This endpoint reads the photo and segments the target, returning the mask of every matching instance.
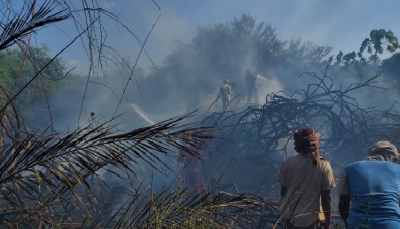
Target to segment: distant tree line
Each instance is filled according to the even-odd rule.
[[[383,76],[387,78],[387,82],[397,82],[396,67],[398,56],[395,54],[387,60],[380,61],[378,55],[383,53],[383,47],[387,44],[387,50],[391,53],[395,52],[398,47],[397,39],[391,31],[379,30],[372,30],[369,38],[359,42],[361,46],[353,48],[358,52],[332,54],[332,46],[328,45],[322,46],[310,41],[303,41],[299,38],[288,41],[280,39],[274,28],[270,25],[264,22],[257,23],[253,16],[245,14],[229,23],[218,23],[198,28],[197,33],[191,41],[182,41],[177,44],[175,50],[166,57],[163,64],[149,73],[139,83],[143,91],[148,91],[156,85],[160,86],[148,96],[153,102],[149,109],[155,112],[160,109],[167,109],[169,105],[167,101],[201,104],[214,96],[216,90],[225,78],[237,84],[239,92],[245,94],[244,81],[245,70],[249,69],[267,77],[276,78],[285,86],[285,90],[293,91],[297,88],[296,78],[303,72],[321,72],[326,65],[330,65],[329,76],[339,83],[343,80],[347,82],[359,82],[373,76],[379,68],[384,71]],[[372,55],[368,58],[365,54],[364,48]],[[137,103],[141,104],[140,98]]]

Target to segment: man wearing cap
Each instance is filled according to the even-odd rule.
[[[387,141],[379,141],[370,148],[367,156],[364,161],[357,162],[350,164],[344,168],[338,190],[340,196],[338,205],[340,216],[345,222],[348,229],[363,228],[392,229],[396,229],[400,228],[400,210],[399,206],[400,184],[400,165],[394,162],[398,161],[400,156],[395,146]]]
[[[331,198],[330,189],[335,187],[333,172],[329,162],[320,157],[319,148],[319,141],[317,133],[312,128],[302,128],[294,132],[294,149],[299,154],[287,158],[282,164],[278,176],[278,182],[281,186],[281,204],[280,208],[283,221],[286,223],[286,228],[291,229],[315,229],[320,228],[331,229]]]

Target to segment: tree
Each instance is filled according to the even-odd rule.
[[[0,67],[5,74],[0,75],[2,81],[9,82],[6,86],[10,90],[15,90],[19,89],[18,86],[24,85],[41,69],[52,59],[49,54],[49,48],[45,45],[41,47],[32,47],[28,50],[28,53],[24,53],[20,48],[9,48],[0,52]],[[58,80],[62,79],[65,74],[65,67],[61,58],[56,58],[46,67],[34,81],[36,85],[33,87],[41,87],[42,90],[35,90],[39,93],[44,90],[50,92]],[[24,60],[28,54],[28,61],[24,64]],[[43,97],[43,94],[38,94],[36,98]],[[35,101],[28,99],[30,103]],[[24,93],[29,93],[25,89]],[[31,87],[30,89],[31,93],[33,93]],[[21,99],[26,99],[27,97]]]
[[[381,67],[386,80],[384,81],[387,82],[389,87],[396,93],[394,93],[397,97],[400,90],[400,62],[400,53],[395,53],[389,58],[382,61]]]
[[[281,57],[285,55],[285,46],[287,42],[278,39],[275,28],[268,24],[261,22],[257,24],[255,19],[251,16],[247,14],[241,14],[243,15],[239,18],[234,17],[234,20],[229,25],[230,34],[232,34],[236,52],[235,55],[241,57],[238,62],[246,62],[246,58],[250,58],[253,63],[246,63],[259,70],[272,66],[278,62]]]
[[[49,54],[49,48],[45,45],[41,47],[31,47],[24,52],[19,48],[14,47],[3,50],[0,51],[0,80],[5,88],[13,94],[25,87],[26,87],[16,99],[21,112],[25,118],[26,123],[30,125],[40,120],[43,121],[44,113],[40,111],[47,110],[47,109],[50,97],[58,93],[59,92],[54,91],[56,85],[61,84],[67,87],[64,82],[60,81],[65,75],[65,67],[61,58],[54,59],[47,67],[43,69],[37,77],[35,76],[52,58]],[[33,77],[35,78],[31,81]]]
[[[301,64],[315,64],[319,63],[330,53],[333,48],[332,46],[320,46],[310,41],[304,42],[302,42],[300,38],[296,40],[292,39],[287,50],[287,55],[290,62]]]
[[[372,45],[375,51],[375,52],[372,59],[375,64],[377,63],[378,59],[377,53],[381,54],[383,53],[383,49],[382,45],[385,44],[382,42],[386,41],[387,42],[387,46],[386,50],[390,52],[391,53],[395,52],[400,46],[399,45],[397,37],[396,38],[391,30],[387,31],[383,29],[378,29],[380,30],[372,30],[370,33],[370,37],[365,39],[361,44],[360,51],[360,57],[366,48],[368,47],[367,51],[371,54],[372,53],[372,49],[371,45]]]
[[[333,47],[327,46],[320,46],[310,42],[304,42],[300,39],[289,42],[279,39],[276,29],[266,22],[257,22],[255,18],[247,14],[243,14],[239,17],[234,17],[232,21],[226,24],[218,23],[198,28],[196,36],[189,42],[179,42],[173,52],[166,57],[164,64],[155,71],[150,72],[148,76],[142,82],[141,87],[147,90],[155,85],[163,85],[156,91],[147,95],[150,101],[155,101],[150,106],[139,99],[134,101],[145,108],[150,112],[157,112],[161,109],[168,110],[172,102],[183,110],[190,106],[200,110],[205,110],[216,98],[219,85],[226,79],[236,84],[239,96],[244,96],[246,92],[244,76],[247,69],[251,69],[261,75],[268,76],[272,71],[283,80],[291,79],[305,68],[310,69],[320,65]],[[258,82],[267,82],[262,79]]]

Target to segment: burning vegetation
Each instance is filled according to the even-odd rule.
[[[344,68],[356,72],[360,82],[343,87],[334,85],[338,78],[330,77],[340,75],[334,67],[342,64],[342,55],[337,55],[337,62],[323,60],[333,49],[293,40],[286,50],[285,43],[276,38],[274,29],[261,23],[256,30],[250,29],[248,36],[259,39],[257,45],[269,47],[263,50],[254,45],[247,51],[249,55],[262,56],[253,67],[266,71],[285,57],[286,65],[308,57],[301,67],[312,65],[313,69],[326,65],[323,73],[305,72],[296,78],[308,83],[296,85],[294,92],[281,91],[268,93],[256,88],[255,78],[247,87],[266,99],[260,104],[250,104],[252,97],[248,97],[248,106],[244,107],[236,85],[232,86],[232,97],[224,100],[223,108],[234,107],[229,111],[212,113],[195,122],[195,112],[154,123],[143,114],[150,126],[126,129],[119,118],[118,110],[133,75],[136,65],[127,67],[129,76],[121,95],[118,99],[117,106],[110,119],[103,121],[91,110],[89,121],[67,131],[60,131],[55,128],[48,93],[59,85],[55,83],[67,75],[56,57],[45,60],[34,55],[46,49],[30,47],[30,37],[37,29],[72,18],[77,24],[76,11],[67,1],[46,1],[38,8],[35,1],[1,23],[0,49],[3,62],[7,62],[6,56],[23,55],[23,61],[17,66],[20,74],[0,78],[1,129],[0,142],[0,228],[219,228],[285,228],[279,210],[276,178],[281,161],[293,153],[292,137],[295,130],[311,125],[319,135],[321,154],[329,160],[337,178],[344,165],[364,157],[368,147],[378,140],[385,139],[399,145],[400,114],[396,103],[386,108],[369,106],[364,100],[374,90],[386,90],[377,84],[382,72],[366,77],[369,72],[360,70],[366,63],[366,58],[357,60],[355,55],[344,55]],[[236,58],[237,64],[227,63],[219,55],[226,53],[239,56],[244,51],[220,46],[221,52],[210,52],[208,40],[200,39],[215,31],[236,46],[237,38],[247,34],[238,28],[255,28],[255,20],[248,15],[244,15],[229,26],[220,25],[199,29],[199,34],[190,45],[182,45],[167,61],[181,64],[180,58],[188,53],[199,58],[204,56],[187,51],[206,47],[204,52],[213,54],[207,60],[218,59],[217,70],[192,69],[193,66],[160,70],[150,73],[149,81],[162,74],[169,76],[162,79],[176,83],[173,78],[192,72],[197,81],[181,77],[181,84],[192,86],[204,81],[207,89],[196,94],[199,99],[204,92],[211,94],[210,79],[199,77],[211,73],[221,73],[224,67],[229,66],[228,75],[240,72],[237,66],[244,60]],[[95,65],[94,56],[106,46],[101,38],[97,44],[94,24],[102,28],[99,15],[106,15],[122,26],[117,16],[100,8],[96,1],[91,1],[91,6],[85,5],[83,12],[86,22],[72,42],[87,34],[89,41],[91,64]],[[31,121],[36,118],[30,114],[38,94],[45,99],[49,120]],[[76,77],[78,83],[69,88],[72,98],[75,85],[86,85],[80,106],[79,119],[85,111],[83,107],[89,82],[94,78],[90,69],[87,79]],[[369,51],[376,40],[372,37],[361,44]],[[156,105],[165,101],[157,101],[152,108],[161,113],[163,107]],[[381,31],[395,44],[392,32]],[[289,70],[282,78],[294,76],[295,71]],[[395,51],[399,46],[391,44],[389,52]],[[17,46],[20,52],[13,52],[8,48]],[[375,63],[380,48],[375,46]],[[53,13],[61,4],[65,9]],[[156,92],[161,94],[169,88],[165,87]],[[140,114],[139,106],[130,104]],[[139,42],[143,51],[146,42]],[[284,73],[282,65],[278,73]],[[161,178],[167,181],[160,185]],[[198,179],[191,183],[187,179]],[[189,160],[195,163],[182,163]],[[99,59],[98,66],[103,66]]]

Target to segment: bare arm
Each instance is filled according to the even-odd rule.
[[[344,220],[345,224],[349,215],[350,209],[350,195],[340,195],[338,207],[339,213],[341,217]]]
[[[285,186],[281,186],[281,190],[280,193],[281,199],[286,195],[287,189]]]
[[[322,190],[321,193],[321,202],[322,208],[324,212],[325,220],[325,228],[330,229],[331,222],[331,218],[332,200],[330,190]]]

